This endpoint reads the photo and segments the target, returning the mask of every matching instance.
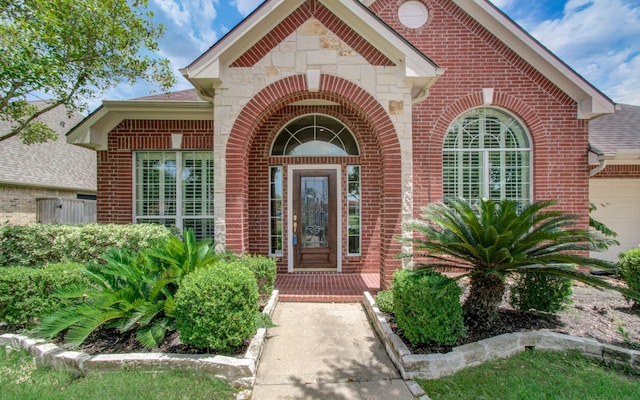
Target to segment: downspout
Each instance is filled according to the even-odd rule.
[[[600,159],[599,157],[599,165],[595,168],[589,171],[589,177],[595,176],[597,174],[606,168],[607,164],[607,160],[605,159]]]

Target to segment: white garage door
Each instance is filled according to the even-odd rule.
[[[590,179],[590,202],[596,205],[598,209],[591,214],[592,217],[601,222],[617,233],[620,246],[613,247],[603,253],[592,253],[592,257],[601,258],[617,262],[619,252],[640,246],[640,179]]]

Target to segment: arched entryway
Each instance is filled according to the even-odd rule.
[[[346,274],[377,273],[383,285],[390,280],[393,272],[402,265],[394,256],[400,252],[400,244],[394,239],[401,235],[401,164],[399,143],[392,123],[382,106],[370,95],[352,83],[333,76],[321,75],[320,90],[315,92],[306,91],[306,80],[301,76],[290,77],[277,82],[260,91],[243,109],[231,130],[226,153],[226,246],[235,251],[263,254],[278,257],[278,274],[295,272],[301,267]],[[300,217],[294,210],[296,201],[293,192],[301,190],[294,181],[306,176],[311,181],[325,181],[334,185],[336,234],[335,265],[322,265],[300,264],[292,247],[296,245],[296,228],[300,229]],[[289,153],[278,138],[285,128],[296,121],[311,126],[309,116],[319,116],[349,130],[358,152],[346,151],[341,154],[316,154],[303,151]],[[359,186],[360,216],[356,218],[350,210],[349,186]],[[354,246],[354,230],[349,228],[349,223],[357,219],[360,224],[358,231],[358,246]],[[320,233],[314,240],[325,240]],[[280,223],[273,218],[283,218]]]

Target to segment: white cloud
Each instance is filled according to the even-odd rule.
[[[257,8],[257,6],[261,4],[264,0],[233,0],[229,2],[237,8],[238,12],[244,16],[248,15],[250,13]]]
[[[501,9],[505,9],[510,6],[513,1],[514,0],[490,0],[494,5]]]
[[[531,34],[581,74],[590,82],[618,102],[635,98],[629,85],[635,81],[635,90],[640,90],[640,80],[629,66],[639,65],[637,59],[640,51],[640,3],[636,0],[569,0],[565,5],[562,16],[559,18],[542,21],[535,24],[528,23]]]
[[[179,4],[172,0],[153,0],[160,8],[173,22],[175,24],[179,26],[183,26],[189,22],[191,18],[189,11],[185,9]]]

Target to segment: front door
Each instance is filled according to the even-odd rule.
[[[295,170],[293,174],[293,234],[292,241],[294,257],[294,268],[337,269],[337,232],[336,227],[337,223],[336,196],[336,170]]]

